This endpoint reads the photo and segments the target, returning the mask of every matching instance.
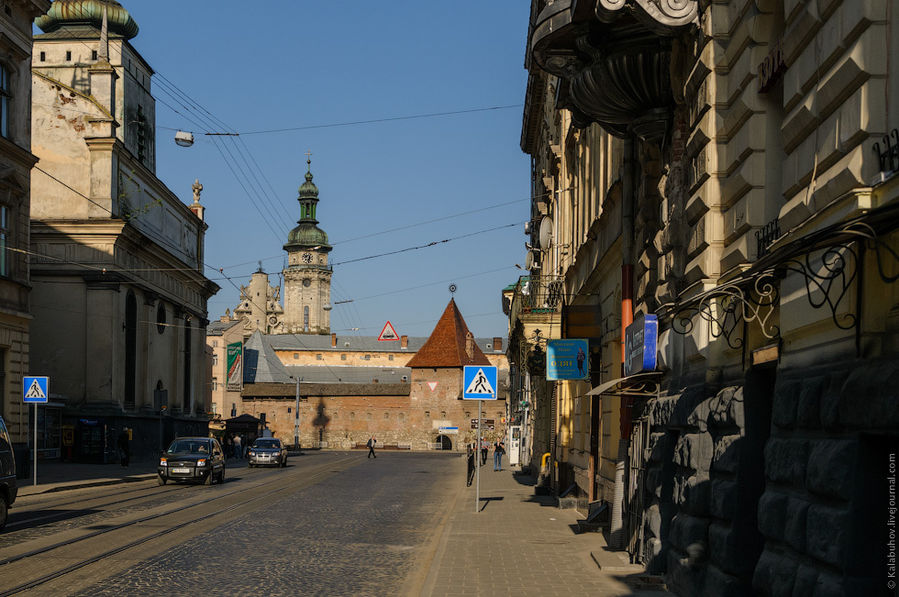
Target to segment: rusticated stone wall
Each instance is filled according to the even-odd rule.
[[[899,445],[899,399],[899,362],[894,360],[858,361],[847,366],[822,368],[816,371],[794,371],[781,374],[774,397],[772,437],[765,450],[767,485],[758,508],[758,523],[766,542],[753,578],[753,588],[758,595],[881,595],[885,566],[886,520],[888,453]]]

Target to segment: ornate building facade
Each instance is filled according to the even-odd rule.
[[[29,216],[31,189],[31,171],[37,160],[31,149],[31,91],[30,72],[32,48],[32,20],[46,12],[50,5],[48,0],[19,1],[6,3],[4,11],[0,11],[0,415],[5,419],[14,444],[25,445],[29,437],[29,411],[23,403],[22,376],[30,373],[29,359],[31,318],[29,290],[30,276],[27,253],[30,225]],[[42,428],[47,428],[46,418],[39,417]]]
[[[115,438],[124,427],[132,430],[132,445],[136,459],[154,454],[175,434],[205,433],[207,421],[206,362],[204,347],[208,299],[219,287],[204,276],[203,256],[205,225],[199,197],[200,185],[195,183],[193,205],[186,205],[155,176],[155,101],[151,92],[152,69],[128,41],[138,33],[138,25],[122,5],[110,0],[73,1],[59,0],[36,23],[45,33],[35,36],[31,83],[33,145],[42,170],[32,177],[31,235],[34,329],[39,334],[31,344],[31,373],[49,375],[51,400],[61,407],[65,435],[64,455],[83,460],[105,461],[114,458]]]
[[[885,59],[899,49],[897,16],[887,0],[674,2],[634,0],[577,3],[532,1],[526,63],[529,72],[521,148],[533,158],[529,274],[509,290],[510,358],[530,428],[533,464],[547,451],[553,464],[545,474],[557,488],[575,484],[582,503],[608,502],[611,542],[668,579],[669,587],[682,595],[875,594],[887,539],[881,520],[887,488],[876,463],[887,463],[889,448],[898,444],[894,378],[899,367],[897,230],[899,222],[899,65]],[[542,358],[547,338],[590,338],[593,380],[547,382]],[[627,326],[651,315],[658,319],[657,365],[637,375],[625,373]]]

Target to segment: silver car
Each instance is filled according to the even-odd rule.
[[[287,460],[287,451],[279,439],[273,438],[257,438],[250,447],[248,453],[248,467],[261,466],[278,466],[282,467],[286,466]]]

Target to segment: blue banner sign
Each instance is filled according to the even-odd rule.
[[[587,339],[562,339],[558,340],[547,340],[547,355],[546,360],[547,370],[546,379],[551,380],[564,380],[589,379],[589,343]]]
[[[656,315],[648,314],[639,316],[632,324],[628,325],[625,331],[625,353],[624,374],[627,376],[646,371],[656,370],[658,329],[658,320]]]

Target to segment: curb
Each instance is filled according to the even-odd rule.
[[[37,490],[29,491],[33,486],[19,487],[18,494],[19,498],[50,493],[86,488],[129,483],[144,481],[152,479],[156,477],[156,473],[146,473],[148,474],[135,475],[117,479],[107,479],[77,483],[59,484],[41,490],[39,485]]]

